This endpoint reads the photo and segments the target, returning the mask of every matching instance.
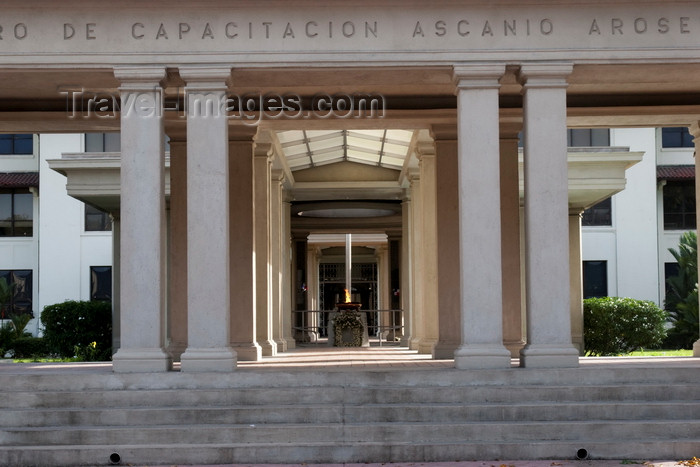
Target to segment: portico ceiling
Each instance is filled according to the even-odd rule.
[[[320,166],[345,161],[400,170],[408,154],[414,131],[395,129],[385,129],[369,130],[298,130],[280,131],[276,134],[288,165],[292,171]]]

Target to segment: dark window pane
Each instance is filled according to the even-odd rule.
[[[85,133],[85,152],[104,152],[104,133]]]
[[[14,140],[14,154],[20,154],[24,155],[33,153],[33,134],[16,134]]]
[[[33,204],[34,200],[33,195],[26,190],[5,189],[0,191],[0,237],[21,236],[33,236]]]
[[[85,133],[85,152],[120,152],[120,133]]]
[[[91,292],[91,300],[98,301],[111,301],[112,281],[112,266],[93,266],[90,268]]]
[[[33,275],[31,270],[4,270],[0,272],[0,278],[4,278],[12,289],[12,292],[8,303],[5,303],[2,311],[7,318],[7,313],[20,314],[32,314]]]
[[[607,198],[588,209],[584,211],[582,219],[582,226],[612,226],[611,205],[611,198]]]
[[[610,133],[608,129],[591,129],[591,146],[601,147],[605,147],[610,146]]]
[[[571,147],[600,147],[609,146],[609,129],[580,129],[569,129],[567,132],[567,144]]]
[[[664,263],[664,276],[665,290],[665,294],[668,298],[670,291],[670,286],[668,283],[668,279],[672,277],[678,276],[680,271],[680,267],[678,263],[673,262],[671,263]]]
[[[4,134],[0,134],[0,154],[6,155],[13,154],[13,140],[12,135]]]
[[[668,181],[663,188],[663,204],[664,230],[687,230],[696,228],[695,189],[695,181]]]
[[[694,147],[693,137],[690,134],[687,127],[672,127],[670,128],[662,128],[662,147],[667,148],[675,148]]]
[[[24,155],[33,153],[33,134],[4,134],[0,136],[0,154],[7,155]]]
[[[120,133],[104,133],[104,152],[118,152],[121,150],[121,146]]]
[[[607,261],[583,261],[583,298],[602,297],[608,296],[607,283]]]
[[[85,231],[111,231],[111,220],[108,213],[103,212],[89,205],[85,205]]]

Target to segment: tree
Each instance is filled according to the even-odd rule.
[[[672,325],[665,344],[674,348],[692,348],[693,343],[698,340],[700,325],[698,310],[698,283],[697,250],[697,236],[695,232],[690,231],[684,233],[681,237],[678,250],[672,248],[668,249],[680,267],[678,275],[667,278],[667,292],[664,306],[668,313]]]

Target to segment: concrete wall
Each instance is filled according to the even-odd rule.
[[[38,318],[40,311],[39,304],[38,268],[39,258],[39,245],[38,222],[40,211],[39,200],[35,191],[33,211],[34,222],[33,227],[33,237],[0,237],[0,269],[7,270],[15,270],[20,269],[33,271],[33,299],[32,299],[34,315]],[[0,155],[0,172],[37,172],[39,164],[38,147],[37,143],[38,137],[34,136],[34,155]],[[38,320],[34,319],[27,326],[27,331],[36,332],[38,325]]]
[[[631,151],[644,151],[645,155],[642,161],[627,170],[627,184],[625,190],[612,197],[613,222],[611,227],[584,227],[582,232],[583,260],[606,260],[608,265],[608,295],[650,300],[663,306],[664,294],[664,262],[674,262],[673,258],[667,250],[671,247],[676,248],[682,231],[663,231],[663,211],[662,186],[656,182],[656,165],[690,165],[694,164],[692,148],[668,149],[661,148],[661,130],[648,128],[611,129],[611,146],[629,147]]]
[[[86,232],[84,228],[84,204],[68,196],[65,189],[66,177],[48,168],[47,159],[60,158],[62,152],[79,152],[83,150],[84,135],[80,134],[41,134],[41,155],[40,175],[41,185],[40,208],[41,215],[39,227],[40,243],[40,280],[41,286],[40,307],[70,299],[90,300],[90,266],[111,266],[111,232]]]

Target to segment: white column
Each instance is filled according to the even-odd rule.
[[[401,307],[403,311],[402,316],[403,329],[401,331],[401,338],[400,345],[408,347],[410,345],[411,335],[412,312],[413,268],[411,249],[412,236],[411,232],[412,224],[412,210],[410,194],[406,193],[402,202],[402,228],[401,251],[401,276],[400,293]]]
[[[140,372],[167,371],[171,366],[170,358],[164,351],[165,281],[165,228],[163,108],[161,83],[166,75],[165,67],[115,67],[114,74],[121,84],[121,229],[120,233],[121,267],[120,275],[121,289],[121,346],[113,358],[114,372]]]
[[[286,342],[288,350],[296,348],[296,344],[292,330],[293,322],[293,318],[292,311],[294,306],[292,298],[292,281],[294,276],[292,264],[292,247],[293,245],[291,231],[291,203],[286,199],[287,195],[283,190],[282,215],[282,232],[280,278],[282,286],[281,308],[282,316],[282,334]]]
[[[582,216],[583,212],[576,209],[569,213],[569,251],[570,273],[570,311],[572,343],[579,353],[579,355],[584,355],[584,341],[583,336],[584,328],[583,305],[582,261],[581,224]]]
[[[505,65],[484,64],[454,66],[454,81],[457,88],[458,106],[458,171],[459,201],[461,305],[462,327],[462,343],[455,353],[455,366],[460,369],[477,368],[506,368],[510,366],[510,354],[503,345],[502,322],[501,231],[500,207],[499,138],[499,120],[498,81],[505,71]]]
[[[180,361],[180,357],[187,347],[187,185],[187,157],[185,133],[184,128],[167,130],[170,137],[170,189],[168,243],[168,317],[167,321],[168,329],[168,343],[167,350],[173,361]]]
[[[514,358],[518,358],[525,343],[523,333],[521,273],[522,269],[521,254],[521,232],[518,157],[518,133],[523,125],[502,124],[500,137],[501,211],[501,241],[503,297],[503,328],[504,344]]]
[[[411,215],[409,220],[410,224],[409,228],[411,232],[410,241],[411,269],[411,285],[410,289],[411,295],[410,337],[409,349],[414,350],[419,350],[420,341],[424,338],[423,311],[424,302],[423,297],[424,282],[423,255],[422,208],[421,181],[417,173],[409,173],[411,196]]]
[[[696,218],[700,220],[700,175],[700,157],[697,155],[700,154],[700,121],[695,121],[689,128],[690,133],[694,136],[695,150],[694,156],[695,160],[695,175],[696,173],[695,182],[696,204]],[[700,339],[693,344],[693,357],[700,357]],[[698,267],[700,271],[700,261],[698,261]],[[700,258],[700,249],[698,252]],[[700,328],[700,322],[698,324]]]
[[[527,344],[521,352],[521,365],[528,367],[578,367],[578,352],[571,343],[569,264],[568,188],[566,123],[566,76],[572,72],[572,64],[526,64],[521,67],[520,76],[524,91],[524,159],[527,322]]]
[[[265,134],[259,133],[256,137],[254,148],[253,172],[254,176],[255,262],[256,318],[256,340],[262,349],[262,356],[272,356],[277,354],[277,346],[273,339],[273,321],[271,313],[270,274],[270,189],[271,167],[272,145]]]
[[[112,288],[112,354],[116,353],[120,347],[120,340],[121,330],[120,321],[121,317],[120,296],[120,264],[121,260],[120,247],[120,214],[117,210],[117,212],[110,213],[112,224],[112,275],[113,279]]]
[[[224,105],[230,73],[229,67],[180,67],[180,75],[186,83],[187,125],[187,214],[188,236],[188,346],[181,358],[182,372],[219,371],[233,371],[236,366],[237,356],[230,344],[230,313],[229,196],[228,123]]]
[[[436,154],[437,207],[437,254],[438,278],[437,287],[439,318],[439,340],[433,350],[433,358],[438,359],[452,359],[461,342],[460,284],[459,273],[459,207],[458,184],[458,146],[456,125],[433,125],[432,132],[435,140]]]
[[[422,244],[420,248],[422,253],[422,278],[418,286],[422,288],[423,303],[421,317],[423,335],[418,345],[418,352],[432,355],[434,348],[438,341],[439,318],[438,307],[438,274],[437,219],[436,157],[435,152],[435,145],[427,132],[423,130],[417,146],[419,160],[422,204],[421,219]]]
[[[246,126],[229,132],[229,174],[235,174],[229,186],[229,218],[236,221],[229,224],[230,230],[229,246],[230,250],[230,282],[229,287],[231,307],[231,319],[230,324],[231,344],[236,352],[238,361],[259,361],[262,357],[262,351],[256,340],[255,277],[254,227],[253,138],[257,130]]]
[[[283,318],[285,308],[282,304],[284,275],[282,262],[283,240],[283,224],[282,185],[284,178],[284,173],[280,170],[272,170],[271,175],[270,206],[270,265],[271,273],[270,288],[273,337],[278,352],[285,352],[287,348],[286,340],[283,334],[284,325]]]

